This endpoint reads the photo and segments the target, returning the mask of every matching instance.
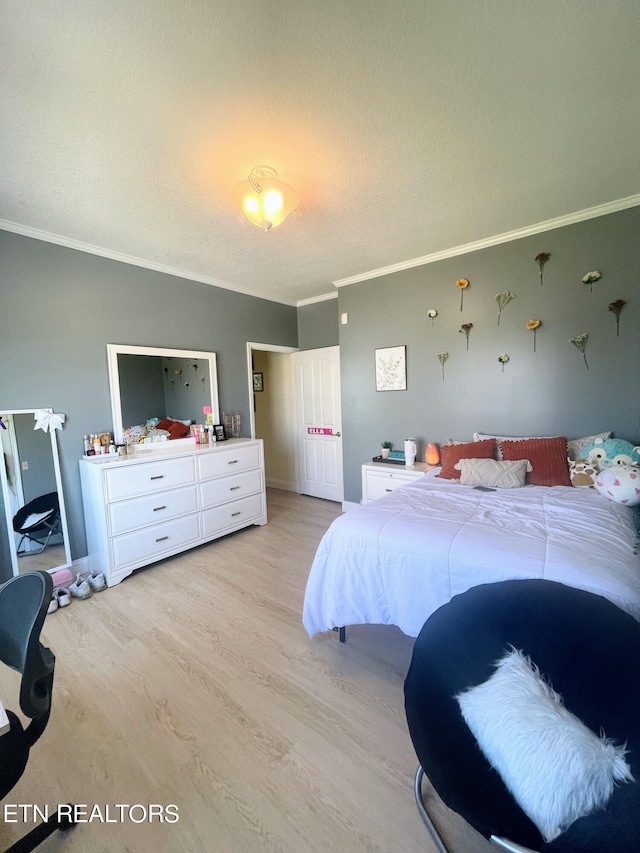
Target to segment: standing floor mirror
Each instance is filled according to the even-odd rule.
[[[37,570],[52,570],[71,566],[71,556],[58,453],[56,431],[52,426],[49,433],[40,428],[34,429],[36,409],[0,411],[0,443],[3,459],[0,469],[4,510],[0,515],[0,557],[4,576],[10,576],[7,565],[10,560],[12,575]],[[51,408],[43,411],[52,413]]]

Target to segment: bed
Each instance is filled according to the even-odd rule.
[[[634,552],[637,536],[635,510],[605,499],[592,488],[535,485],[487,492],[436,477],[437,469],[411,484],[403,486],[374,502],[355,508],[336,519],[320,541],[308,578],[303,609],[303,623],[309,635],[344,626],[373,623],[396,625],[407,635],[416,637],[428,616],[454,596],[476,585],[510,579],[541,578],[600,594],[640,621],[640,558]]]

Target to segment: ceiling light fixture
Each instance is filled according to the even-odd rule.
[[[298,195],[295,189],[288,184],[278,179],[276,170],[268,166],[261,165],[253,168],[247,179],[237,184],[233,189],[231,195],[232,202],[240,211],[240,221],[243,222],[247,219],[267,233],[272,227],[281,223],[291,213],[296,219],[302,215],[297,207],[298,201]]]

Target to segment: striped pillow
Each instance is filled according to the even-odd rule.
[[[558,485],[571,486],[566,450],[566,437],[560,436],[549,438],[536,438],[517,441],[501,441],[502,458],[506,460],[513,460],[528,459],[534,470],[526,475],[526,485],[553,486]]]

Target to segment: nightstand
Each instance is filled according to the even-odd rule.
[[[401,486],[412,482],[420,478],[429,470],[434,467],[423,462],[417,462],[411,467],[386,463],[380,463],[371,462],[362,465],[362,504],[367,503],[379,498]]]

